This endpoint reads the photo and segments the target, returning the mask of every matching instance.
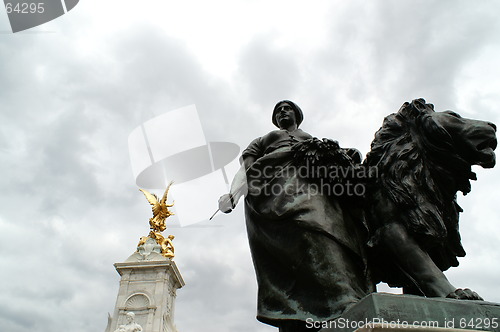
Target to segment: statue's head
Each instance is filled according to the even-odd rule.
[[[287,100],[282,100],[276,104],[273,111],[272,120],[273,124],[279,128],[283,128],[289,126],[292,122],[299,126],[303,120],[303,115],[302,111],[298,105],[291,101]]]
[[[135,320],[135,316],[134,312],[128,312],[126,315],[127,322],[130,323],[134,321]]]

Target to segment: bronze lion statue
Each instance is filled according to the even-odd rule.
[[[487,168],[495,166],[496,126],[489,122],[467,119],[451,111],[435,112],[432,104],[427,104],[422,98],[403,104],[399,111],[386,117],[381,128],[377,132],[363,165],[371,170],[372,181],[367,184],[366,211],[370,233],[369,241],[376,278],[396,287],[403,287],[404,293],[434,297],[444,297],[482,300],[478,294],[468,289],[456,289],[447,279],[443,272],[450,267],[459,265],[457,258],[465,255],[459,232],[459,214],[462,210],[455,199],[459,190],[465,195],[471,191],[470,180],[477,180],[471,169],[472,164]]]

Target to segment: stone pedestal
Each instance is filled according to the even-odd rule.
[[[109,317],[106,332],[113,332],[121,325],[126,324],[126,312],[135,312],[135,321],[142,326],[144,332],[177,332],[174,322],[174,315],[176,291],[185,284],[179,271],[174,261],[161,255],[155,243],[146,243],[142,248],[130,256],[125,262],[113,264],[121,277],[119,290],[113,316]]]
[[[322,325],[315,325],[323,327],[320,332],[351,332],[359,329],[359,332],[386,331],[422,331],[450,331],[458,329],[459,331],[470,330],[479,330],[500,332],[500,304],[482,301],[473,301],[436,298],[429,298],[407,295],[399,295],[380,293],[374,293],[369,295],[348,310],[337,320],[330,322],[322,322]],[[376,325],[366,325],[371,322]]]
[[[460,329],[448,328],[432,327],[412,326],[406,326],[399,324],[394,325],[393,327],[387,326],[387,324],[379,323],[374,324],[368,324],[367,326],[357,329],[356,332],[473,332],[477,332],[477,330]]]

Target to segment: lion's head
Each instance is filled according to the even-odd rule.
[[[460,243],[460,237],[458,231],[458,212],[461,211],[454,198],[458,190],[466,194],[470,191],[470,179],[475,180],[475,175],[471,170],[471,165],[479,165],[488,169],[495,165],[495,155],[493,151],[497,145],[495,125],[489,122],[467,119],[452,111],[435,112],[432,104],[426,104],[424,99],[418,99],[408,103],[404,103],[398,112],[386,117],[381,128],[376,134],[364,164],[377,169],[376,179],[371,189],[371,203],[385,209],[373,223],[375,229],[381,227],[387,222],[402,222],[406,228],[431,255],[442,270],[459,264],[455,257],[466,255]]]

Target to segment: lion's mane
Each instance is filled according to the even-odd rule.
[[[424,99],[417,99],[410,103],[406,102],[399,111],[386,117],[381,128],[377,132],[364,164],[376,168],[376,177],[370,186],[368,200],[379,200],[367,203],[373,206],[393,206],[393,220],[377,220],[376,213],[371,213],[372,243],[378,243],[380,234],[376,231],[386,224],[394,222],[401,223],[405,226],[408,232],[431,257],[439,268],[444,271],[450,267],[458,265],[457,257],[465,256],[465,252],[460,242],[458,226],[458,214],[462,211],[456,202],[456,192],[461,191],[466,195],[470,190],[470,179],[475,178],[470,166],[459,154],[449,133],[432,119],[433,105],[425,103]]]

